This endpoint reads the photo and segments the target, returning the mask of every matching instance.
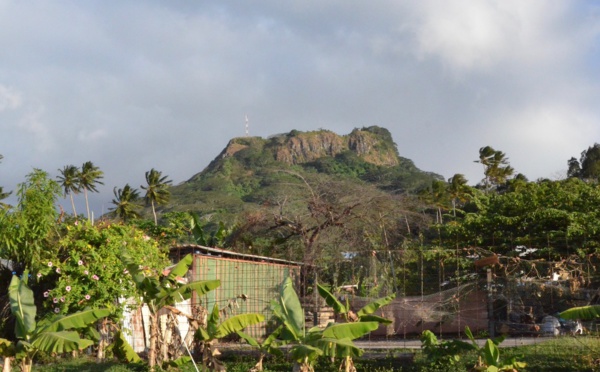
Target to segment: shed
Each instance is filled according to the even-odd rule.
[[[258,313],[263,315],[267,321],[272,317],[271,302],[277,298],[281,284],[285,278],[291,277],[295,280],[299,279],[302,263],[267,257],[239,253],[223,249],[206,247],[198,245],[181,245],[170,248],[170,258],[175,263],[188,254],[193,254],[193,263],[189,273],[189,281],[199,281],[219,279],[221,283],[220,287],[203,296],[194,295],[190,304],[192,308],[199,305],[210,312],[216,303],[222,311],[222,316],[228,316],[247,313]],[[268,322],[258,325],[249,327],[244,331],[254,337],[262,337],[274,330],[269,328]]]

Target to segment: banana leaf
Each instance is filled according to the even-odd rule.
[[[592,320],[600,317],[600,305],[588,305],[590,306],[574,307],[566,310],[560,313],[560,317],[564,319],[571,319]]]
[[[350,323],[334,324],[327,327],[323,330],[322,334],[324,338],[341,339],[348,339],[353,340],[361,337],[375,330],[379,327],[379,323],[375,322],[356,322],[354,323]]]
[[[36,321],[35,319],[37,310],[34,301],[33,292],[27,285],[27,279],[21,280],[15,275],[13,275],[9,287],[9,296],[11,312],[16,317],[15,328],[15,334],[18,339],[25,339],[36,329]],[[22,276],[26,279],[29,271],[25,271]]]
[[[189,268],[193,261],[193,257],[190,253],[183,258],[172,268],[167,276],[168,280],[173,280],[177,277],[181,277],[185,276],[189,269]]]
[[[309,345],[303,344],[299,344],[294,346],[290,349],[290,355],[292,359],[296,361],[301,362],[306,358],[307,358],[311,361],[315,360],[319,356],[323,355],[324,352],[319,348]]]
[[[44,332],[37,335],[31,344],[33,348],[47,353],[55,353],[60,354],[77,350],[81,350],[93,345],[93,341],[80,338],[78,333],[74,331],[58,331],[56,332]]]
[[[120,330],[115,337],[114,346],[114,350],[113,348],[115,354],[119,360],[124,361],[128,363],[137,363],[141,362],[141,359],[126,339]]]
[[[165,367],[171,367],[180,368],[184,366],[192,361],[192,358],[188,356],[182,356],[174,360],[167,362]]]
[[[217,304],[215,303],[213,307],[213,310],[207,319],[207,325],[206,329],[208,333],[209,337],[209,339],[213,339],[215,334],[217,333],[220,317],[219,308]]]
[[[242,331],[237,331],[237,334],[243,339],[251,346],[255,347],[260,348],[261,346],[257,340],[253,337],[247,334]]]
[[[220,284],[220,280],[209,280],[203,281],[192,282],[181,286],[170,292],[167,292],[163,299],[161,300],[161,304],[164,305],[171,303],[176,303],[190,298],[193,292],[196,292],[199,297],[219,287],[221,283]]]
[[[303,337],[304,329],[304,312],[299,299],[293,287],[292,279],[288,276],[284,281],[282,287],[281,296],[279,300],[281,305],[279,309],[276,309],[282,311],[279,315],[280,319],[286,326],[289,331],[294,335],[297,340]]]
[[[330,307],[332,307],[335,313],[340,314],[347,314],[348,310],[334,295],[321,285],[317,284],[318,291],[320,295]]]
[[[222,338],[228,335],[242,330],[248,326],[260,323],[260,322],[264,321],[264,316],[260,314],[254,313],[248,314],[242,314],[231,317],[222,322],[217,328],[214,337],[218,339]]]
[[[15,347],[14,343],[6,339],[2,338],[0,338],[0,357],[11,357],[15,355]]]
[[[202,327],[198,328],[194,335],[194,338],[199,341],[204,342],[202,341],[207,341],[211,339],[211,337],[207,331],[203,328]]]
[[[365,322],[372,321],[377,322],[380,324],[391,324],[392,322],[392,320],[378,316],[370,314],[369,315],[365,315],[360,317],[360,322]]]
[[[482,349],[483,356],[487,365],[490,366],[497,366],[499,362],[500,358],[499,347],[490,339],[488,339]]]
[[[357,347],[351,340],[346,338],[342,339],[328,338],[322,338],[311,344],[323,351],[323,355],[334,358],[343,357],[359,357],[363,354],[363,350]]]
[[[102,318],[109,316],[112,312],[107,309],[86,309],[81,311],[63,316],[58,316],[50,319],[49,324],[35,333],[60,331],[72,329],[79,329],[88,327],[91,324]]]
[[[376,300],[364,306],[356,315],[360,318],[366,315],[372,314],[380,308],[391,303],[395,298],[397,296],[394,294]]]

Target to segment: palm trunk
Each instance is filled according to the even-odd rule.
[[[72,193],[70,193],[70,198],[71,202],[74,215],[75,219],[77,219],[77,214],[74,202],[74,198]]]
[[[86,203],[86,207],[88,220],[90,220],[90,213],[88,197],[87,189],[85,187],[84,189],[84,194]]]
[[[157,225],[157,217],[154,204],[154,202],[152,199],[151,203],[154,219],[155,225]]]

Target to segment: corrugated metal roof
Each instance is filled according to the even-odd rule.
[[[229,250],[218,248],[212,248],[199,245],[189,244],[179,245],[170,248],[170,255],[176,254],[180,256],[190,253],[229,258],[270,263],[285,264],[290,265],[303,266],[304,264],[300,262],[291,261],[263,256],[252,255],[235,252]]]

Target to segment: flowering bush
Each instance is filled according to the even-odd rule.
[[[122,259],[123,255],[127,255],[150,269],[157,270],[169,264],[165,254],[161,252],[155,240],[148,238],[143,231],[132,226],[117,224],[99,224],[95,226],[80,220],[78,224],[64,224],[64,234],[58,242],[57,249],[53,252],[47,252],[47,262],[37,274],[37,280],[55,282],[55,287],[44,292],[45,304],[51,312],[66,314],[81,310],[92,305],[98,307],[119,308],[118,299],[133,297],[137,292]]]

